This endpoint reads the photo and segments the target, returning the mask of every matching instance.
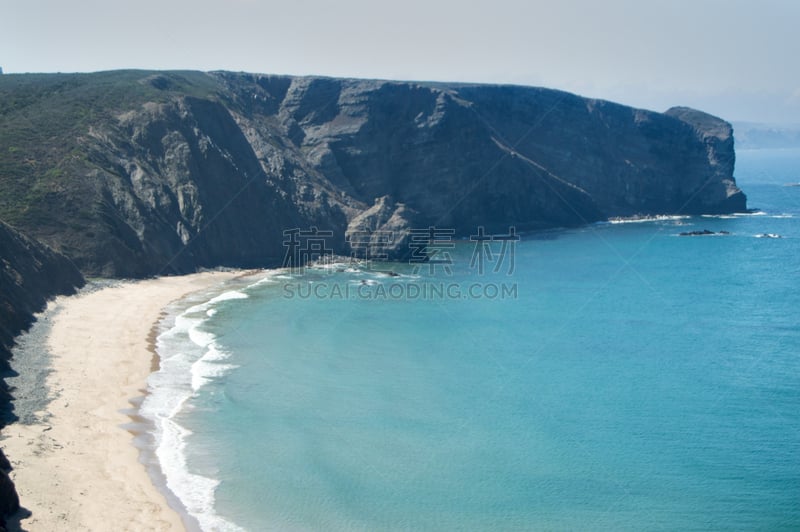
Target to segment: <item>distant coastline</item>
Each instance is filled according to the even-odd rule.
[[[800,149],[800,124],[777,124],[746,122],[733,122],[736,139],[737,150],[770,149]]]

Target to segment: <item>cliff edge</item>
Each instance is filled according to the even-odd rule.
[[[403,237],[412,228],[443,227],[465,236],[482,226],[491,231],[516,226],[518,230],[580,225],[612,217],[653,214],[701,214],[746,211],[746,196],[735,186],[733,135],[728,122],[684,107],[658,113],[544,88],[279,76],[236,73],[117,71],[91,74],[12,75],[0,77],[0,217],[70,258],[86,274],[114,277],[134,277],[187,272],[214,266],[257,267],[282,264],[287,231],[317,228],[331,233],[326,244],[336,253],[354,253],[352,235],[391,231]],[[393,255],[403,256],[402,244]]]
[[[56,295],[73,294],[76,289],[84,285],[84,278],[70,260],[46,246],[20,233],[0,220],[0,377],[10,371],[9,360],[16,335],[28,329],[34,320],[34,314],[43,310],[48,300]],[[0,378],[0,428],[13,417],[9,408],[10,395],[6,383]]]
[[[0,428],[14,419],[11,403],[11,392],[3,378],[10,372],[9,360],[16,335],[30,327],[34,320],[34,313],[43,310],[48,299],[56,295],[74,293],[76,288],[83,286],[84,280],[77,268],[64,256],[25,236],[0,220]],[[13,482],[8,475],[12,467],[0,448],[0,526],[5,524],[4,518],[19,510],[19,499]]]

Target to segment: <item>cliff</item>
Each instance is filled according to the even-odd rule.
[[[75,75],[6,75],[0,78],[0,216],[68,257],[86,274],[120,277],[189,272],[203,266],[275,266],[285,259],[284,230],[316,228],[333,232],[327,244],[338,253],[352,252],[344,235],[388,230],[397,235],[392,255],[402,257],[406,231],[433,225],[470,235],[478,225],[497,230],[574,226],[616,216],[671,213],[714,213],[746,210],[745,195],[735,187],[733,138],[729,123],[697,111],[679,108],[661,114],[542,88],[293,77],[228,73],[118,71]]]
[[[8,376],[10,351],[14,344],[14,337],[21,332],[28,329],[34,320],[33,314],[44,309],[48,299],[58,294],[70,294],[84,284],[83,276],[66,257],[27,237],[0,221],[0,429],[8,422],[14,419],[10,406],[11,394],[3,377]],[[19,509],[19,499],[13,482],[8,475],[11,466],[0,448],[0,527],[5,524],[4,518]]]
[[[47,300],[59,294],[71,294],[84,284],[83,277],[69,259],[47,247],[23,235],[0,220],[0,377],[10,369],[9,363],[10,351],[14,344],[14,337],[31,326],[34,320],[34,313],[44,310]],[[8,411],[9,392],[6,383],[0,378],[0,428],[12,417]]]

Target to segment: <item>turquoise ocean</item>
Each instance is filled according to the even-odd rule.
[[[172,306],[157,339],[162,368],[151,376],[141,413],[153,423],[153,449],[168,486],[203,530],[800,530],[800,187],[785,186],[800,181],[800,150],[752,150],[737,153],[736,177],[756,212],[747,215],[675,217],[609,223],[523,235],[518,242],[447,241],[440,252],[445,264],[342,264],[299,271],[277,271],[236,281],[219,292],[197,294]],[[688,237],[678,233],[706,229],[730,234]]]

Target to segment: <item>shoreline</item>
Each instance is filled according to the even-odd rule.
[[[141,439],[144,435],[139,408],[147,392],[147,378],[160,365],[154,339],[168,305],[193,293],[212,289],[251,272],[208,272],[138,281],[120,281],[72,296],[55,298],[43,314],[46,318],[40,346],[34,342],[28,349],[46,349],[47,367],[36,368],[44,378],[47,403],[37,412],[15,411],[20,420],[5,427],[0,435],[0,443],[14,468],[10,476],[16,485],[23,509],[11,523],[31,532],[42,530],[110,529],[117,530],[183,530],[196,527],[184,509],[175,506],[177,497],[168,497],[166,485],[159,486],[150,465],[143,460]],[[17,369],[22,361],[12,359],[12,366]],[[32,402],[25,407],[31,410],[37,408]]]

